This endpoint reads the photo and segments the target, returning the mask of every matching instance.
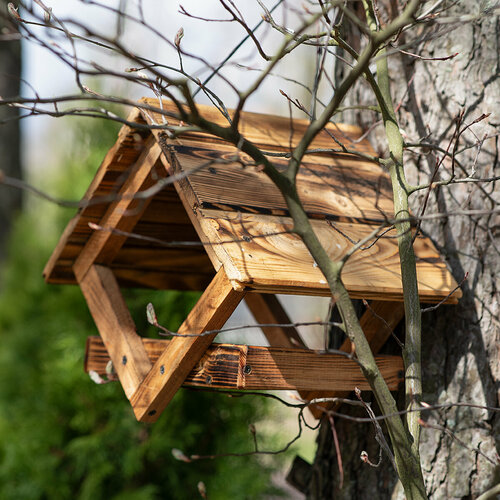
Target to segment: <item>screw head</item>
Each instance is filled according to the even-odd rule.
[[[160,373],[162,376],[165,372],[165,368],[164,365],[161,365],[160,368]]]
[[[127,357],[124,355],[123,354],[122,361],[122,365],[126,365],[127,363]]]
[[[211,384],[212,382],[212,376],[208,375],[205,380],[207,384]]]
[[[243,369],[243,372],[248,375],[249,374],[251,373],[252,369],[253,368],[249,365],[245,365]]]

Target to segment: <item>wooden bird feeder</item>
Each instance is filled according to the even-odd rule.
[[[86,369],[102,372],[109,358],[139,421],[155,421],[182,384],[232,389],[297,390],[305,398],[346,394],[355,387],[370,389],[357,364],[341,355],[320,353],[307,349],[295,328],[262,327],[271,347],[213,344],[216,334],[156,340],[139,337],[119,287],[142,287],[165,290],[201,290],[202,296],[179,329],[179,333],[200,333],[221,328],[243,298],[259,324],[281,324],[291,322],[273,293],[329,296],[328,284],[298,236],[289,232],[293,225],[281,194],[258,167],[243,164],[244,155],[218,138],[192,131],[172,141],[160,128],[122,126],[115,145],[110,149],[85,195],[83,207],[69,223],[43,272],[47,283],[79,284],[100,334],[87,342]],[[379,165],[348,154],[321,153],[321,149],[338,148],[338,141],[365,153],[376,154],[366,140],[357,140],[361,132],[356,126],[330,125],[316,137],[298,175],[297,189],[315,231],[331,257],[338,258],[394,212],[389,178]],[[372,301],[360,321],[375,354],[380,349],[403,314],[401,277],[397,243],[391,231],[366,250],[355,253],[347,262],[341,276],[351,296]],[[456,302],[461,294],[430,240],[420,236],[415,240],[419,291],[422,302]],[[269,154],[289,152],[307,126],[306,120],[294,120],[292,134],[290,119],[244,112],[241,123],[242,134]],[[390,388],[395,390],[402,378],[402,359],[396,356],[377,356],[377,362]],[[143,126],[162,122],[160,115],[136,109],[127,120]],[[227,122],[215,108],[199,106],[205,117],[226,126]],[[286,158],[274,156],[273,161],[279,168],[286,165]],[[142,103],[158,108],[158,100],[144,99]],[[349,352],[352,348],[347,340],[340,349]],[[174,112],[174,106],[164,101],[163,108]]]

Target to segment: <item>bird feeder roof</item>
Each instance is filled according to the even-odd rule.
[[[293,223],[282,195],[258,165],[236,148],[220,139],[186,126],[186,132],[171,140],[159,126],[164,118],[153,110],[161,107],[173,117],[176,109],[171,102],[143,99],[141,108],[133,111],[119,133],[117,141],[107,154],[82,200],[81,207],[66,228],[44,271],[48,283],[76,283],[78,275],[95,263],[109,266],[121,287],[204,290],[221,266],[235,290],[317,295],[329,295],[329,288],[324,277],[299,237],[292,232]],[[367,158],[376,154],[357,126],[330,124],[314,139],[297,175],[297,190],[315,231],[330,256],[338,260],[356,243],[394,215],[390,177],[379,164]],[[344,283],[352,297],[382,300],[403,300],[397,240],[392,229],[349,257],[342,273]],[[242,114],[240,130],[243,136],[265,151],[278,169],[285,169],[290,151],[297,143],[307,125],[307,121],[247,112]],[[419,292],[422,300],[428,302],[456,302],[461,294],[456,283],[430,240],[419,235],[415,241]],[[216,108],[199,105],[202,116],[226,127],[227,121]],[[344,153],[341,145],[361,153],[365,157]],[[179,123],[173,118],[167,117],[170,124]]]

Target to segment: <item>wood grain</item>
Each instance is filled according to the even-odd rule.
[[[335,220],[354,221],[371,223],[383,221],[394,214],[391,188],[388,176],[378,165],[348,156],[322,156],[307,156],[302,163],[297,178],[297,190],[305,210],[310,218],[323,218],[327,216]],[[181,145],[173,144],[171,149],[181,167],[178,171],[188,174],[187,180],[200,208],[208,208],[274,215],[289,215],[286,204],[279,190],[265,174],[257,168],[250,166],[245,167],[234,161],[237,151],[230,146],[222,145],[200,147],[199,142],[183,139]],[[286,168],[286,159],[273,159],[274,165],[281,170]]]
[[[131,401],[136,417],[139,421],[150,422],[155,421],[174,395],[192,369],[201,358],[217,334],[217,333],[199,337],[174,337],[157,360],[148,374],[134,394]],[[235,291],[228,280],[225,272],[221,269],[206,290],[179,329],[177,333],[198,333],[222,327],[244,296],[241,292]]]
[[[154,168],[160,157],[161,150],[152,137],[150,137],[143,152],[129,173],[127,180],[119,192],[116,200],[110,206],[100,221],[100,226],[113,228],[126,232],[132,232],[137,222],[141,217],[151,199],[136,199],[135,195],[149,188],[165,175],[162,167],[156,172]],[[92,264],[109,265],[118,253],[128,237],[116,233],[105,231],[94,231],[72,267],[76,277],[80,282]]]
[[[117,283],[110,269],[102,266],[92,265],[79,284],[81,288],[96,325],[107,349],[126,395],[130,399],[152,367],[142,342],[135,329],[135,325],[122,296]]]
[[[123,174],[137,159],[144,149],[145,138],[149,135],[148,131],[135,129],[125,124],[120,130],[116,142],[107,153],[82,199],[82,207],[78,211],[77,215],[71,219],[45,267],[43,273],[45,280],[50,283],[52,279],[57,280],[60,258],[65,259],[66,243],[71,240],[74,230],[82,225],[89,231],[88,226],[89,214],[95,213],[96,208],[101,216],[110,204],[109,198],[100,203],[87,205],[87,202],[96,202],[101,198],[118,191],[125,180]],[[135,108],[128,116],[128,122],[145,123],[140,112]],[[76,283],[74,276],[72,283]]]
[[[324,277],[299,237],[294,234],[276,234],[290,232],[294,224],[290,218],[215,211],[199,211],[201,217],[216,230],[219,245],[223,245],[226,253],[231,261],[231,267],[224,265],[230,279],[241,281],[243,285],[260,292],[296,293],[300,294],[329,295],[330,291]],[[356,252],[347,262],[342,273],[343,282],[352,297],[383,300],[402,300],[402,289],[397,241],[392,230],[382,237],[372,246],[366,250]],[[424,301],[437,302],[443,299],[456,287],[456,283],[429,240],[418,237],[415,242],[415,249],[418,256],[417,273],[420,297]],[[335,227],[343,233],[342,235],[325,221],[312,220],[312,225],[317,235],[330,257],[335,260],[341,258],[353,245],[344,235],[348,236],[352,241],[357,241],[370,234],[374,227],[364,224],[335,223]],[[461,295],[458,289],[447,302],[456,302]],[[230,268],[236,268],[238,272],[232,273]]]
[[[163,151],[161,159],[167,174],[188,174],[156,195],[132,229],[138,235],[167,243],[179,241],[203,243],[203,247],[189,249],[184,260],[164,249],[162,245],[139,240],[92,235],[88,222],[127,224],[122,216],[117,223],[109,214],[110,202],[86,206],[70,223],[46,267],[45,280],[54,283],[75,283],[72,266],[78,258],[87,267],[92,262],[103,262],[111,266],[122,286],[144,286],[154,288],[179,284],[184,288],[190,284],[199,287],[210,276],[208,259],[216,272],[223,266],[234,287],[268,293],[289,293],[329,295],[328,287],[301,243],[291,236],[272,236],[278,231],[290,229],[291,223],[281,195],[259,169],[249,166],[243,169],[234,159],[234,147],[206,134],[190,133],[171,141],[158,129],[146,132],[123,127],[117,142],[107,155],[86,195],[86,200],[94,202],[101,196],[119,192],[131,174],[131,165],[144,163],[139,157],[148,146],[152,132]],[[353,155],[315,153],[306,156],[298,177],[298,189],[312,223],[333,258],[338,258],[352,243],[334,231],[324,220],[330,221],[356,241],[373,228],[369,223],[393,214],[389,179],[380,166]],[[369,299],[402,300],[399,261],[394,240],[383,238],[368,251],[359,252],[349,260],[344,272],[344,280],[351,295]],[[444,298],[456,285],[429,239],[418,238],[415,245],[421,298],[423,302],[436,302]],[[290,124],[288,118],[244,113],[241,124],[243,133],[261,147],[270,151],[288,152]],[[331,125],[329,131],[319,135],[313,147],[337,147],[329,133],[360,150],[374,152],[366,141],[356,142],[360,129],[342,125]],[[108,239],[100,259],[85,259],[80,256],[90,237]],[[212,107],[200,106],[200,113],[223,126],[225,119]],[[294,121],[293,144],[307,125],[307,120]],[[166,101],[165,108],[175,124],[175,107]],[[144,123],[145,118],[137,110],[129,119]],[[278,168],[283,168],[287,159],[271,157]],[[461,294],[458,290],[447,302],[455,303]],[[250,238],[250,242],[226,243],[239,238]],[[144,103],[157,107],[158,101],[145,99]],[[178,279],[172,274],[173,261],[178,269]],[[147,245],[150,253],[143,252]]]
[[[183,386],[193,386],[243,390],[286,390],[309,391],[315,390],[328,391],[351,391],[356,387],[365,390],[371,390],[357,363],[339,354],[320,353],[305,349],[294,349],[226,344],[211,344],[203,356],[186,377]],[[85,364],[85,371],[93,370],[104,376],[109,356],[104,345],[98,337],[89,337],[87,341]],[[403,365],[402,358],[397,356],[376,356],[376,362],[391,390],[396,390],[401,380]],[[143,339],[144,346],[152,363],[156,363],[161,354],[168,349],[169,340]]]
[[[288,116],[279,116],[248,112],[242,112],[239,129],[242,135],[250,141],[272,151],[280,150],[289,151],[291,142],[292,148],[296,146],[309,124],[308,119],[294,119],[294,134],[290,138],[290,121]],[[367,139],[359,140],[363,132],[358,126],[336,123],[329,123],[324,130],[317,135],[311,144],[311,148],[338,148],[338,144],[332,137],[341,142],[351,149],[372,154],[376,154]],[[230,126],[225,117],[213,106],[205,105],[198,105],[199,114],[208,120],[223,126]],[[178,123],[175,117],[178,111],[171,101],[163,100],[163,109],[170,114],[168,121],[173,124]],[[189,135],[196,138],[201,142],[224,142],[203,133],[193,133]],[[150,117],[152,117],[155,123],[162,123],[161,115],[148,111],[142,113],[144,120],[151,122]],[[158,100],[151,98],[143,98],[140,102],[158,108],[159,104]],[[231,115],[232,110],[228,110]]]

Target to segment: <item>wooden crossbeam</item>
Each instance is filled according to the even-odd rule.
[[[244,390],[295,390],[299,391],[322,390],[353,390],[356,386],[363,390],[371,390],[356,362],[338,354],[318,353],[312,350],[295,348],[291,349],[268,347],[225,344],[211,344],[203,356],[184,381],[183,386],[192,386]],[[85,371],[95,371],[103,375],[110,358],[103,343],[99,337],[88,337],[87,342],[85,364]],[[403,368],[402,358],[397,356],[377,356],[376,361],[391,390],[396,390],[402,380]],[[171,341],[155,339],[143,339],[144,346],[152,363],[156,363]]]
[[[135,329],[135,325],[123,298],[116,280],[111,270],[105,266],[92,265],[79,283],[96,325],[107,349],[126,395],[130,399],[151,368],[151,363],[142,342]]]
[[[149,372],[130,400],[137,419],[144,422],[151,422],[155,421],[177,391],[193,368],[203,355],[218,333],[194,337],[174,337],[158,358]],[[221,268],[179,329],[178,333],[192,333],[199,334],[206,331],[220,329],[225,323],[244,296],[244,292],[235,291],[228,280],[223,268]]]
[[[136,194],[147,189],[157,182],[159,177],[163,177],[167,174],[163,168],[152,169],[159,160],[162,151],[154,139],[150,136],[144,150],[133,166],[126,181],[116,196],[116,200],[112,203],[101,220],[99,225],[127,232],[131,232],[150,202],[152,198],[138,199]],[[73,265],[73,270],[78,282],[82,279],[92,264],[100,264],[109,265],[125,243],[126,236],[108,231],[95,231],[89,239]]]

